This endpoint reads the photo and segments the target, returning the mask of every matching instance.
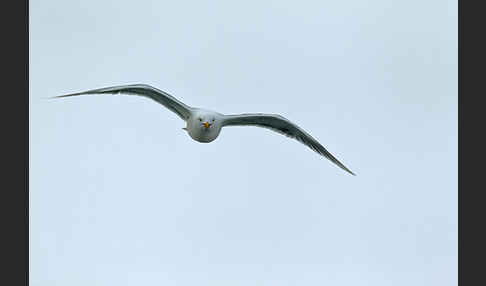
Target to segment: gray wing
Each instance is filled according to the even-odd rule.
[[[330,160],[341,168],[353,175],[356,175],[352,172],[340,162],[330,153],[314,138],[302,129],[287,119],[279,115],[255,113],[256,114],[226,115],[222,125],[225,126],[256,126],[270,129],[286,136],[297,140],[306,145],[314,151]]]
[[[131,85],[116,86],[97,89],[90,90],[82,92],[58,96],[53,98],[59,98],[82,95],[107,94],[130,94],[147,97],[161,104],[178,115],[178,116],[184,120],[187,120],[189,117],[191,112],[191,108],[178,100],[169,94],[163,91],[157,89],[151,86],[143,84],[137,84]]]

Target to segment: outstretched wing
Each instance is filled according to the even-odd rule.
[[[157,89],[151,86],[143,84],[137,84],[131,85],[116,86],[97,89],[90,90],[82,92],[58,96],[55,96],[55,98],[60,98],[74,96],[84,95],[107,94],[129,94],[147,97],[161,104],[178,115],[178,116],[184,120],[186,120],[190,117],[191,108],[178,100],[169,94],[163,91]]]
[[[287,119],[279,115],[255,113],[256,114],[225,115],[222,125],[225,126],[256,126],[270,129],[286,136],[297,140],[306,145],[314,151],[330,160],[341,168],[353,175],[356,175],[352,172],[340,162],[330,153],[314,138],[302,129]]]

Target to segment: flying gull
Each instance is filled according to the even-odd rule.
[[[268,114],[258,113],[231,115],[226,115],[212,111],[188,106],[167,93],[151,86],[143,84],[138,84],[134,85],[128,85],[108,87],[54,97],[59,98],[83,95],[106,94],[127,94],[147,97],[161,104],[178,115],[187,125],[183,129],[187,131],[191,138],[199,142],[208,143],[216,139],[220,133],[222,127],[229,126],[254,126],[266,128],[297,140],[310,148],[317,153],[325,157],[338,166],[349,173],[355,175],[322,146],[320,143],[304,130],[284,117],[276,114]]]

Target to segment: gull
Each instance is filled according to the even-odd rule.
[[[295,139],[304,144],[317,153],[323,156],[344,170],[353,175],[356,175],[346,167],[320,144],[317,140],[301,128],[282,116],[277,114],[251,113],[232,115],[227,115],[205,109],[188,106],[169,94],[165,92],[146,84],[136,84],[132,85],[127,85],[107,87],[69,94],[57,96],[53,98],[61,98],[84,95],[109,94],[115,95],[122,94],[141,96],[149,98],[161,104],[179,116],[187,124],[184,128],[192,139],[199,142],[206,143],[214,141],[220,133],[223,127],[232,126],[255,126],[269,129],[291,138]]]

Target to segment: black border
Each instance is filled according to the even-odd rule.
[[[458,221],[459,225],[458,234],[458,265],[459,285],[485,285],[484,270],[484,248],[486,237],[483,233],[484,225],[483,217],[485,208],[485,201],[480,198],[486,188],[482,180],[484,168],[481,166],[485,143],[483,139],[484,131],[484,125],[485,105],[480,100],[484,98],[484,92],[480,85],[484,80],[485,75],[483,62],[485,48],[483,44],[484,30],[482,23],[484,18],[484,9],[471,5],[471,1],[458,1],[458,136]]]
[[[29,94],[29,80],[28,67],[29,51],[28,47],[29,35],[29,6],[27,0],[7,1],[2,2],[0,22],[2,39],[1,44],[3,61],[2,68],[1,110],[0,114],[2,151],[3,172],[1,177],[2,183],[0,190],[0,206],[2,250],[0,255],[2,263],[0,279],[2,285],[28,285],[29,281],[28,264],[28,233],[29,229],[28,192],[29,116]]]

